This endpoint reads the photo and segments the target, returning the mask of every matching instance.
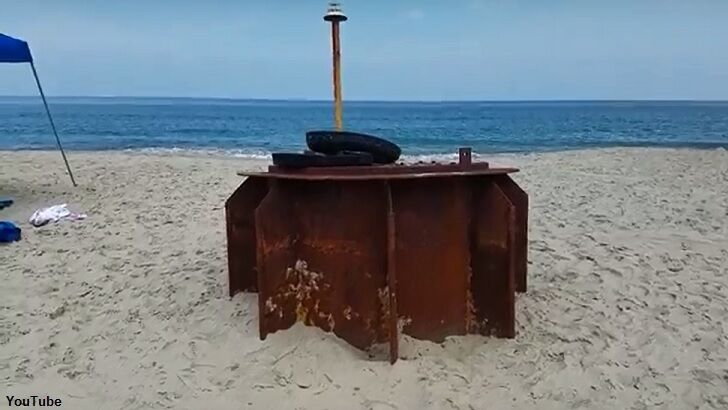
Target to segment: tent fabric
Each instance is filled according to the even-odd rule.
[[[31,54],[28,44],[26,42],[0,33],[0,63],[32,63],[33,60]]]
[[[23,41],[0,33],[0,63],[29,63],[39,91],[46,112],[54,135],[60,152],[61,153],[73,186],[77,186],[71,169],[62,146],[45,97],[32,57],[28,43]]]

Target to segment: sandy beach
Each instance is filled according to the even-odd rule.
[[[253,293],[227,297],[224,201],[242,181],[235,171],[265,168],[267,162],[211,156],[80,152],[68,153],[80,187],[72,189],[58,152],[0,152],[0,195],[14,198],[14,206],[0,211],[0,219],[18,222],[24,232],[21,242],[0,246],[0,404],[8,406],[6,396],[48,395],[63,399],[64,408],[81,409],[233,409],[621,409],[728,409],[728,152],[722,150],[610,149],[537,154],[487,156],[490,162],[522,168],[514,177],[530,194],[529,290],[517,300],[517,338],[509,340],[472,336],[450,338],[442,345],[403,337],[400,360],[394,365],[371,358],[328,333],[299,325],[259,341],[257,329],[257,298]],[[68,221],[33,229],[27,220],[36,208],[62,203],[89,216],[85,221]]]

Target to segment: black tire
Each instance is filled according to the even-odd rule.
[[[372,154],[374,163],[383,164],[388,164],[393,163],[398,159],[401,154],[401,150],[399,146],[391,142],[381,138],[364,134],[344,131],[310,131],[306,133],[306,139],[308,147],[315,152],[331,155],[346,151],[366,152]]]
[[[272,158],[274,165],[284,168],[297,168],[320,167],[345,166],[363,166],[372,165],[373,159],[371,154],[363,152],[350,153],[335,155],[306,154],[292,153],[273,153]]]

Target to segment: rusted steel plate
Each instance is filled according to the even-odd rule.
[[[402,181],[391,181],[396,227],[397,306],[404,333],[417,338],[442,341],[447,335],[466,334],[468,281],[470,270],[470,251],[468,233],[469,205],[469,191],[464,178],[449,178]]]
[[[272,173],[301,174],[310,175],[374,175],[397,174],[415,174],[433,172],[437,173],[444,172],[479,171],[490,169],[488,162],[480,162],[474,163],[470,163],[460,163],[442,164],[420,163],[404,165],[400,164],[365,166],[348,166],[318,167],[300,168],[292,169],[273,165],[269,166],[268,171]]]
[[[274,331],[290,327],[297,320],[330,331],[357,347],[364,349],[377,342],[387,341],[389,332],[383,319],[388,303],[381,302],[388,300],[386,270],[387,213],[384,184],[375,182],[338,184],[329,182],[307,182],[284,180],[273,180],[267,197],[260,204],[256,212],[258,249],[260,326],[261,338]]]
[[[270,172],[239,172],[238,175],[282,179],[290,179],[316,181],[325,180],[349,180],[354,181],[392,179],[390,180],[452,177],[486,175],[502,175],[519,171],[515,168],[489,168],[487,163],[475,163],[465,168],[457,164],[450,165],[424,166],[382,166],[360,167],[336,167],[306,168],[302,172],[294,171],[284,171],[277,168]],[[365,168],[369,172],[363,172]],[[361,169],[362,172],[354,172]]]
[[[277,296],[276,292],[283,292],[286,280],[300,280],[299,272],[290,272],[290,268],[301,270],[302,266],[296,266],[297,261],[293,246],[298,234],[298,227],[294,218],[293,208],[286,202],[288,198],[281,193],[280,181],[270,179],[268,194],[263,198],[255,212],[257,256],[257,275],[259,319],[259,337],[264,340],[268,334],[292,326],[297,320],[296,310],[297,304],[295,297],[284,298]]]
[[[526,292],[527,288],[528,245],[528,213],[529,201],[527,193],[507,175],[494,177],[499,186],[514,206],[515,210],[515,220],[514,243],[516,256],[515,269],[516,292]]]
[[[459,161],[458,164],[462,167],[471,167],[472,165],[472,149],[468,147],[463,147],[458,150]]]
[[[515,291],[526,289],[528,196],[506,173],[517,171],[511,168],[468,167],[466,159],[458,169],[427,165],[367,167],[375,173],[349,174],[352,170],[323,169],[303,172],[253,173],[226,202],[230,293],[259,290],[260,337],[289,327],[298,321],[330,331],[357,347],[365,349],[376,343],[389,342],[390,362],[398,358],[398,335],[400,331],[417,338],[439,341],[450,335],[473,333],[510,337],[515,336]],[[390,173],[386,168],[405,169],[405,173]]]
[[[241,291],[257,291],[256,250],[256,241],[254,211],[267,192],[267,179],[251,177],[245,180],[228,199],[225,204],[229,279],[229,291],[230,297]]]
[[[476,322],[472,323],[470,331],[476,331],[483,334],[511,338],[515,336],[515,249],[514,245],[515,211],[508,198],[492,179],[480,178],[472,180],[474,209],[473,214],[471,254],[472,273],[470,284],[472,295],[472,303],[475,313]]]
[[[396,222],[390,185],[386,183],[387,229],[387,284],[389,292],[389,304],[385,310],[388,317],[388,329],[389,345],[390,349],[389,353],[390,363],[395,363],[399,355],[398,304],[397,300],[396,247]]]

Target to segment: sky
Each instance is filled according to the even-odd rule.
[[[449,0],[345,0],[341,3],[350,20],[342,25],[343,99],[348,100],[495,100],[663,99],[728,100],[728,0]],[[331,100],[331,69],[330,26],[322,20],[327,1],[311,0],[248,1],[244,0],[123,0],[1,0],[0,32],[29,41],[46,94],[56,96],[145,96]],[[32,95],[36,92],[28,66],[0,64],[0,95]]]

